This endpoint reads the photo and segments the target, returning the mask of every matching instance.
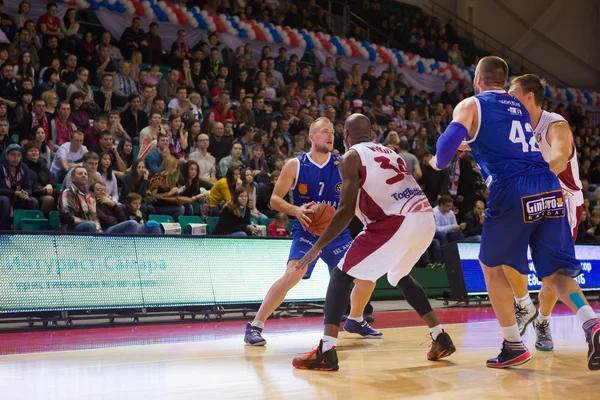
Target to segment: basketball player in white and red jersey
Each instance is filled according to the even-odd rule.
[[[577,235],[577,229],[581,219],[583,204],[582,186],[579,177],[579,169],[573,137],[569,125],[561,115],[544,111],[541,107],[545,92],[544,81],[535,74],[527,74],[512,79],[509,93],[523,103],[530,115],[535,138],[545,161],[549,163],[550,169],[558,176],[562,189],[569,223],[575,242]],[[552,310],[558,299],[556,292],[543,284],[539,296],[539,312],[534,306],[529,295],[527,287],[527,276],[520,274],[514,268],[504,268],[516,298],[517,318],[517,324],[522,336],[525,332],[528,324],[533,323],[536,334],[536,349],[542,351],[551,351],[554,346],[550,330],[549,320]]]
[[[444,332],[437,320],[423,289],[409,274],[412,268],[431,243],[436,229],[433,211],[424,193],[408,171],[404,162],[393,150],[375,143],[370,120],[362,114],[353,114],[346,120],[344,138],[347,151],[340,161],[339,167],[342,180],[340,204],[324,233],[297,264],[295,268],[303,271],[318,257],[322,249],[345,229],[355,215],[361,220],[365,228],[356,238],[338,265],[332,272],[326,296],[324,314],[324,336],[315,350],[293,360],[294,368],[331,371],[339,369],[336,348],[340,322],[349,297],[351,284],[355,283],[352,300],[353,305],[359,307],[358,303],[366,304],[378,279],[387,273],[390,284],[399,287],[410,304],[429,326],[433,342],[428,355],[428,360],[436,360],[450,355],[456,350],[448,334]]]

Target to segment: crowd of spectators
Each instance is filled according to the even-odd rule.
[[[13,43],[0,49],[0,230],[9,229],[12,209],[41,209],[45,214],[58,209],[63,230],[85,232],[154,232],[156,227],[147,224],[149,214],[169,214],[176,220],[183,215],[221,216],[216,233],[253,236],[259,232],[253,220],[276,218],[268,232],[281,236],[287,220],[268,205],[271,192],[285,161],[309,150],[308,127],[319,115],[331,119],[335,130],[334,152],[344,153],[343,122],[353,111],[369,116],[378,141],[400,153],[435,209],[438,231],[430,250],[424,256],[424,264],[441,264],[440,246],[453,240],[477,240],[481,232],[488,191],[470,153],[458,152],[450,167],[437,172],[428,165],[438,139],[452,119],[453,107],[472,93],[467,85],[447,83],[445,91],[438,95],[408,86],[404,75],[390,68],[377,76],[375,66],[362,70],[358,63],[346,72],[341,58],[328,58],[323,65],[305,63],[285,48],[265,46],[257,57],[249,44],[226,52],[217,33],[209,33],[208,42],[186,43],[185,31],[180,31],[174,44],[162,43],[159,23],[153,22],[146,31],[137,17],[118,39],[105,32],[95,36],[78,25],[74,9],[69,9],[62,20],[56,16],[57,4],[48,3],[47,12],[36,21],[28,20],[29,3],[22,1],[19,15],[9,17],[14,24],[1,27]],[[544,102],[544,109],[560,113],[571,123],[586,200],[579,241],[592,242],[600,237],[600,150],[600,128],[581,107]],[[414,25],[388,18],[388,29],[395,32],[414,31],[427,43],[450,39],[450,29],[426,29],[434,22],[425,16]],[[300,14],[293,2],[284,12],[284,24],[299,27],[322,14],[311,0]],[[260,2],[249,4],[242,12],[270,18],[271,8]],[[445,32],[444,38],[431,32]],[[226,0],[219,7],[229,8]],[[18,133],[18,144],[11,140]],[[374,6],[366,0],[360,4]]]

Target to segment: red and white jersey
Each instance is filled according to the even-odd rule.
[[[433,212],[432,208],[425,195],[415,180],[408,171],[405,163],[401,157],[391,149],[372,142],[364,142],[352,146],[351,150],[355,150],[360,157],[362,166],[362,179],[355,212],[357,217],[366,225],[371,222],[382,220],[389,216],[402,215],[421,212]]]
[[[575,145],[573,144],[572,154],[568,162],[566,170],[560,173],[558,176],[562,187],[567,196],[581,197],[581,203],[583,203],[582,185],[579,176],[579,168],[576,153]],[[538,143],[543,157],[545,161],[550,162],[551,146],[547,140],[547,134],[549,126],[554,122],[565,121],[563,117],[556,113],[550,113],[546,111],[542,111],[541,117],[534,131]]]

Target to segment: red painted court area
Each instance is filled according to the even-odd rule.
[[[124,325],[74,328],[70,329],[62,328],[0,333],[0,355],[35,353],[107,348],[125,346],[208,341],[221,338],[239,337],[242,343],[245,323],[249,319],[232,321],[184,323],[180,322],[155,324],[144,324],[143,318],[138,326]],[[463,308],[447,308],[435,310],[439,320],[443,324],[469,323],[494,320],[495,316],[491,307],[465,307]],[[302,317],[270,319],[266,325],[265,334],[293,332],[321,332],[323,321],[321,316],[315,317]],[[373,326],[379,329],[418,326],[423,326],[422,321],[413,310],[374,313],[376,320]],[[553,316],[568,315],[573,313],[565,306],[559,303],[553,312]],[[596,310],[600,305],[600,301],[591,304]]]

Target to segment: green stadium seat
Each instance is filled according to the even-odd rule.
[[[47,231],[48,225],[48,221],[40,210],[20,210],[16,209],[13,214],[14,226],[16,230],[26,230],[20,227],[23,220],[27,220],[27,227],[37,226],[37,227],[45,225]],[[36,219],[43,222],[39,224],[35,223]],[[32,229],[35,230],[42,230],[40,229]]]
[[[11,138],[13,142],[13,143],[17,143],[18,145],[19,141],[19,137],[20,138],[19,134],[13,134]]]
[[[287,229],[286,229],[288,233],[291,233],[293,224],[295,220],[293,219],[289,219],[287,227]]]
[[[251,223],[254,224],[258,225],[259,223],[257,219],[253,217],[251,217],[250,220]]]
[[[56,185],[56,190],[59,190],[59,192],[62,188],[62,183],[61,185],[60,183]]]
[[[35,219],[25,218],[20,220],[17,230],[24,231],[50,231],[49,220],[47,219]]]
[[[212,234],[219,220],[219,217],[207,217],[206,220],[207,228],[207,232],[208,234]]]
[[[276,219],[273,218],[264,218],[261,220],[261,224],[266,226],[268,227],[271,223],[272,222]]]
[[[49,222],[51,227],[53,231],[59,232],[60,230],[60,222],[59,215],[57,211],[51,211],[49,214]]]
[[[184,234],[189,234],[191,233],[191,229],[190,224],[202,224],[205,222],[198,216],[181,216],[178,221],[181,227],[183,235]]]
[[[139,145],[134,145],[133,148],[133,155],[134,159],[137,159],[137,157],[139,153],[140,147]]]
[[[156,214],[153,214],[149,215],[149,220],[161,223],[173,223],[175,222],[173,218],[169,215],[162,215]]]

